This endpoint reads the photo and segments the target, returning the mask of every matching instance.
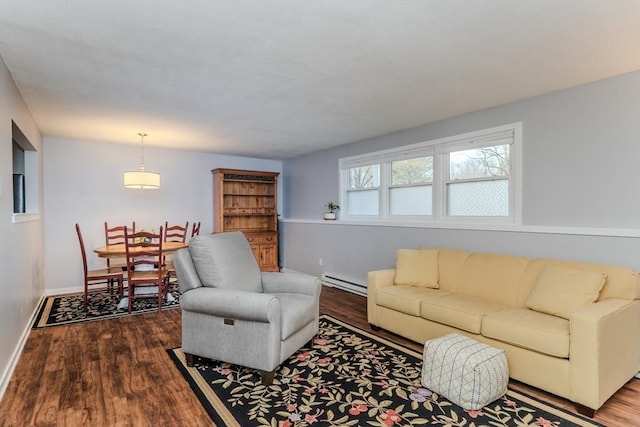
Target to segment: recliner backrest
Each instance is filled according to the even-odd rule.
[[[195,268],[188,248],[177,250],[172,256],[172,260],[176,273],[181,294],[193,289],[202,287],[202,284]]]
[[[189,249],[194,265],[203,286],[247,291],[252,292],[262,292],[261,273],[249,244],[242,232],[228,232],[208,235],[201,235],[190,240]]]

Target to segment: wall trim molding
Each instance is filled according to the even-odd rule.
[[[284,223],[311,224],[320,224],[330,226],[367,226],[413,228],[485,231],[527,233],[594,236],[636,238],[640,238],[640,229],[620,228],[580,227],[558,226],[530,225],[498,224],[472,224],[450,223],[433,223],[429,224],[371,220],[372,221],[359,221],[337,220],[327,221],[320,219],[301,219],[290,218],[279,220]]]

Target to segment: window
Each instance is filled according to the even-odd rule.
[[[390,215],[431,215],[432,211],[433,156],[426,156],[394,161],[390,162],[391,172],[391,180],[389,190],[389,203]]]
[[[12,147],[13,179],[13,202],[14,208],[13,223],[19,222],[35,220],[39,219],[38,208],[38,196],[39,192],[38,183],[38,153],[35,148],[12,120]]]
[[[343,219],[359,220],[426,221],[498,222],[505,223],[519,222],[520,193],[519,189],[521,124],[517,123],[495,128],[344,159],[340,159],[341,183],[341,201],[343,209]]]
[[[380,164],[372,164],[370,165],[349,168],[348,172],[347,201],[351,214],[356,215],[378,215],[379,211],[379,195],[380,173]]]
[[[13,139],[12,144],[13,170],[13,206],[14,204],[13,213],[26,213],[25,200],[25,163],[25,150]]]

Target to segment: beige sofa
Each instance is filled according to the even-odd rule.
[[[368,272],[368,322],[375,328],[383,328],[420,343],[453,332],[463,334],[506,351],[510,377],[574,401],[580,413],[591,415],[613,394],[640,370],[640,281],[638,273],[630,269],[616,266],[462,251],[446,249],[423,248],[419,250],[398,250],[395,269]]]

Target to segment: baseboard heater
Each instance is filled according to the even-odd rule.
[[[321,279],[323,283],[329,286],[339,288],[363,296],[367,296],[367,288],[365,284],[354,281],[349,279],[341,278],[336,275],[330,274],[322,274]]]

